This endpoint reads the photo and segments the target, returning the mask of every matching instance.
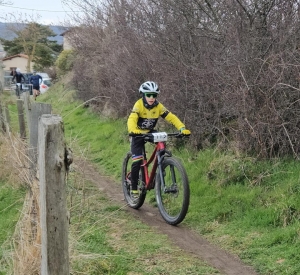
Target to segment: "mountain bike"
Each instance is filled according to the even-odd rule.
[[[189,206],[190,194],[189,183],[187,174],[183,166],[180,161],[173,157],[171,152],[166,149],[166,142],[169,137],[182,138],[186,136],[176,133],[157,132],[159,133],[150,133],[139,135],[130,135],[136,138],[141,138],[145,141],[143,148],[143,159],[139,175],[138,187],[139,193],[139,199],[132,199],[131,194],[131,152],[128,152],[123,161],[122,176],[122,187],[125,199],[129,206],[135,209],[141,208],[145,200],[147,192],[152,189],[155,189],[155,196],[159,211],[164,220],[169,224],[176,225],[183,221],[188,211]],[[155,147],[148,161],[147,159],[145,145],[146,142],[154,143]],[[152,165],[150,169],[150,164]]]

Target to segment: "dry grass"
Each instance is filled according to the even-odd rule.
[[[12,262],[13,268],[13,274],[39,274],[40,264],[40,246],[41,242],[39,220],[39,193],[38,180],[31,181],[29,173],[29,160],[26,153],[27,149],[26,143],[9,132],[6,136],[0,135],[0,153],[1,157],[0,162],[0,178],[3,178],[10,185],[17,188],[21,185],[28,187],[28,191],[24,203],[20,218],[17,224],[14,235],[11,241],[14,251],[10,256],[9,262]]]
[[[6,263],[10,266],[10,274],[25,274],[36,275],[40,274],[41,258],[41,237],[39,199],[40,199],[38,175],[31,181],[30,168],[30,161],[27,155],[28,149],[27,143],[10,133],[6,135],[0,135],[0,178],[3,178],[8,184],[17,188],[21,185],[28,189],[24,202],[20,217],[17,223],[12,239],[7,241],[11,244],[6,246],[12,247],[12,252],[7,252],[5,258]],[[97,254],[80,252],[76,251],[76,246],[79,238],[71,234],[69,246],[70,248],[70,257],[71,261],[91,259],[96,260],[104,256]],[[77,187],[82,191],[82,196],[80,196],[80,205],[86,205],[85,198],[85,184],[86,180],[83,174],[80,178],[77,173],[72,173],[72,180]],[[78,157],[85,159],[84,152]],[[82,168],[76,167],[80,170]]]
[[[0,178],[5,179],[6,182],[12,186],[18,187],[21,181],[21,184],[27,180],[24,181],[24,177],[26,174],[26,167],[28,167],[28,163],[25,167],[24,162],[25,158],[26,159],[24,147],[25,144],[21,140],[16,138],[10,134],[7,136],[0,135],[0,153],[1,157],[0,160]]]
[[[38,200],[39,196],[38,192],[33,191],[32,194],[28,191],[24,204],[22,214],[16,228],[13,240],[14,248],[13,262],[14,270],[14,274],[40,274],[41,249],[41,234],[39,220],[39,206]],[[33,188],[34,191],[38,188]],[[37,184],[35,181],[34,185]]]

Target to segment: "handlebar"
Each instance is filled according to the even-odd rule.
[[[162,132],[157,132],[155,133],[151,133],[139,134],[129,133],[129,136],[132,137],[140,137],[145,139],[146,140],[152,140],[153,138],[153,134],[157,134],[162,133]],[[182,138],[187,138],[190,136],[188,135],[184,135],[181,133],[167,133],[163,132],[165,134],[169,137]]]

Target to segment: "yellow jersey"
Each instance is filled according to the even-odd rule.
[[[179,130],[182,128],[185,128],[185,125],[181,122],[177,116],[173,114],[164,107],[161,103],[156,100],[154,104],[148,108],[144,105],[143,98],[140,98],[134,105],[131,113],[129,116],[127,123],[128,128],[128,132],[131,133],[137,130],[141,130],[144,134],[154,129],[160,116],[170,123]]]

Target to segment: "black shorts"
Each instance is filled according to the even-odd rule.
[[[132,158],[138,158],[143,156],[143,150],[145,142],[143,138],[136,136],[138,137],[132,137],[131,140],[131,148]],[[158,131],[156,130],[152,130],[148,132],[150,133],[154,133]]]
[[[144,145],[145,143],[143,139],[139,137],[132,137],[131,140],[131,148],[132,158],[142,158],[143,156],[143,151]]]
[[[40,86],[33,86],[34,91],[35,90],[39,90],[38,91],[40,90]]]

